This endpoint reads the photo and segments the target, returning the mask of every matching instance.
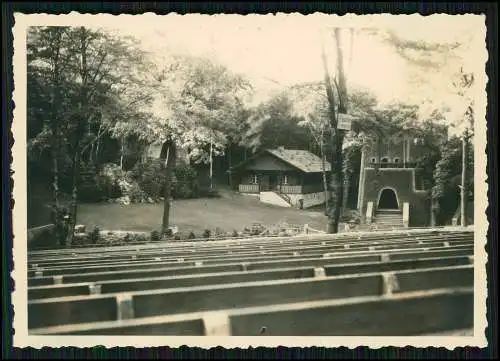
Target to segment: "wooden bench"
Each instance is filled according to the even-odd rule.
[[[71,273],[67,274],[57,271],[46,271],[42,270],[36,271],[35,277],[28,278],[28,287],[35,286],[48,285],[56,283],[71,283],[92,282],[104,280],[148,277],[216,272],[244,271],[262,269],[302,267],[319,267],[329,264],[336,264],[352,262],[372,262],[394,260],[412,259],[426,257],[468,256],[473,254],[473,246],[449,247],[407,250],[396,252],[390,252],[386,250],[379,252],[331,254],[324,254],[309,258],[291,257],[284,259],[261,260],[251,262],[246,259],[242,262],[221,262],[217,264],[207,264],[192,262],[180,262],[178,266],[174,264],[162,266],[161,262],[144,264],[139,267],[134,266],[117,268],[115,267],[108,271],[94,272],[83,270],[78,274]],[[102,269],[108,269],[105,265]]]
[[[52,261],[64,261],[68,258],[73,261],[75,257],[92,260],[98,253],[102,257],[118,257],[121,255],[128,256],[133,254],[154,253],[161,249],[169,250],[173,253],[180,252],[186,253],[195,250],[201,251],[201,249],[212,250],[221,250],[229,247],[235,250],[240,249],[257,248],[264,246],[269,249],[276,247],[294,247],[298,245],[319,245],[323,242],[335,244],[356,243],[366,244],[379,241],[383,242],[393,240],[413,240],[440,239],[445,240],[449,238],[454,238],[473,239],[473,233],[450,233],[444,234],[421,234],[415,235],[397,234],[381,235],[369,237],[349,237],[340,238],[329,235],[323,236],[319,238],[303,237],[291,237],[283,239],[275,239],[271,238],[263,241],[251,240],[246,239],[225,241],[216,241],[193,243],[188,242],[155,244],[147,244],[139,246],[119,246],[103,248],[61,249],[43,253],[35,252],[30,252],[28,255],[29,262]]]
[[[322,257],[325,255],[339,256],[379,254],[384,253],[390,254],[403,252],[431,250],[434,249],[461,249],[472,248],[474,244],[464,243],[460,243],[444,245],[440,242],[436,243],[394,246],[390,248],[386,247],[372,246],[365,249],[337,248],[332,248],[312,249],[305,252],[297,250],[289,250],[284,254],[275,255],[271,254],[246,255],[222,254],[217,257],[207,258],[199,257],[187,258],[174,258],[158,256],[152,260],[146,260],[137,262],[131,260],[114,264],[104,264],[76,267],[44,267],[38,266],[28,271],[28,277],[35,277],[40,271],[44,275],[78,274],[88,273],[137,269],[156,268],[160,265],[175,267],[197,266],[201,263],[205,265],[216,264],[226,264],[246,262],[252,261],[256,259],[260,261],[272,261],[287,260],[291,258],[307,258]]]
[[[250,248],[237,250],[230,248],[219,249],[207,251],[194,249],[187,253],[179,254],[173,254],[167,249],[158,250],[154,253],[131,253],[127,256],[122,255],[119,257],[101,257],[98,253],[89,259],[86,257],[82,259],[77,258],[71,259],[65,259],[57,261],[38,261],[38,263],[30,263],[30,268],[61,268],[88,267],[96,265],[102,265],[104,261],[108,266],[115,265],[122,263],[138,263],[150,261],[160,257],[165,261],[175,261],[180,258],[187,260],[191,260],[227,258],[239,256],[243,257],[262,256],[277,256],[281,255],[286,257],[292,252],[298,252],[302,254],[314,253],[318,253],[323,250],[326,252],[338,250],[340,251],[348,249],[355,251],[365,251],[375,249],[417,248],[423,245],[429,246],[462,245],[473,244],[473,239],[456,238],[450,238],[445,241],[441,239],[428,239],[420,241],[414,240],[393,240],[381,242],[367,242],[352,244],[340,244],[323,242],[316,245],[301,245],[290,248],[281,247],[275,248],[260,246],[254,249]]]
[[[66,284],[32,287],[28,287],[28,299],[32,300],[36,299],[85,295],[90,295],[95,293],[106,294],[111,293],[140,291],[165,288],[192,287],[203,285],[231,283],[238,283],[269,280],[306,278],[315,276],[315,268],[306,267],[300,268],[248,271],[244,273],[240,272],[229,272],[163,277],[158,277],[104,281],[92,283]],[[357,263],[334,265],[327,265],[323,267],[326,276],[332,276],[378,272],[386,272],[409,269],[434,268],[466,265],[470,263],[469,257],[443,257],[441,258],[426,258],[409,260],[382,262]]]
[[[400,292],[419,290],[428,290],[434,288],[473,287],[474,270],[472,265],[435,269],[416,270],[330,277],[320,277],[312,279],[277,280],[235,284],[214,285],[105,295],[64,297],[28,301],[28,328],[37,328],[65,324],[106,321],[139,317],[145,317],[201,311],[211,311],[225,309],[309,301],[316,300],[326,300],[366,296],[389,295]]]
[[[370,296],[357,298],[314,301],[300,303],[271,305],[251,308],[227,309],[216,312],[183,314],[131,319],[117,321],[67,325],[29,330],[29,334],[90,335],[134,335],[249,336],[410,336],[448,332],[452,330],[472,329],[474,316],[473,308],[474,300],[472,287],[462,289],[438,289],[430,291],[393,294],[389,296]]]

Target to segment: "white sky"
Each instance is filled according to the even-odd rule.
[[[320,54],[321,29],[325,26],[334,26],[339,18],[335,16],[321,15],[308,16],[283,14],[278,16],[268,15],[241,16],[237,15],[183,15],[151,16],[146,26],[133,26],[133,21],[118,21],[111,26],[140,39],[145,48],[159,54],[178,52],[211,57],[227,66],[233,71],[246,75],[258,91],[259,98],[265,96],[268,92],[282,87],[271,80],[283,85],[322,80],[323,72]],[[373,91],[382,102],[398,99],[425,97],[435,98],[434,92],[443,92],[441,88],[432,90],[435,85],[429,73],[429,88],[427,92],[419,86],[419,95],[410,81],[414,70],[388,46],[372,37],[356,34],[352,51],[352,62],[348,68],[348,79],[351,84],[368,88]],[[411,39],[441,42],[461,41],[476,32],[485,44],[480,25],[484,24],[481,18],[445,15],[441,17],[400,16],[374,18],[371,26],[387,26],[397,30],[398,35]],[[335,71],[335,51],[333,38],[328,34],[324,36],[331,73]],[[350,52],[350,37],[347,31],[343,35],[344,52],[347,58]],[[450,72],[461,65],[455,63],[442,70]],[[359,25],[349,20],[347,26],[366,27],[366,21]],[[442,72],[436,72],[438,84],[442,83]]]
[[[324,78],[321,60],[321,30],[327,27],[356,28],[392,28],[399,36],[409,39],[440,43],[447,42],[468,42],[469,47],[461,50],[465,57],[463,62],[451,61],[438,71],[422,70],[409,65],[389,46],[370,36],[356,34],[352,51],[352,63],[348,62],[350,51],[349,31],[344,32],[343,41],[349,85],[367,88],[373,92],[382,103],[397,100],[419,103],[428,102],[434,105],[451,105],[459,114],[462,101],[451,94],[451,75],[463,65],[484,79],[484,66],[487,56],[485,45],[485,17],[474,15],[450,15],[442,14],[423,17],[419,15],[374,15],[364,16],[348,15],[340,17],[336,15],[315,14],[306,16],[298,14],[258,15],[202,15],[198,14],[178,15],[156,15],[151,13],[140,15],[92,15],[71,13],[67,15],[48,16],[41,25],[80,25],[113,28],[125,35],[132,35],[140,40],[144,48],[157,54],[160,58],[171,53],[183,53],[210,57],[225,65],[233,71],[245,75],[252,83],[257,92],[254,101],[258,102],[284,86],[305,82],[320,81]],[[328,34],[324,37],[331,73],[335,70],[336,53],[333,38]],[[478,81],[478,89],[483,92],[485,81]]]

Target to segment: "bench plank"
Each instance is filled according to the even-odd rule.
[[[440,334],[459,329],[473,329],[473,288],[453,290],[442,289],[425,292],[399,294],[389,297],[367,297],[345,300],[333,300],[240,309],[229,309],[222,311],[229,316],[231,335],[258,336],[286,335],[303,336],[388,336]],[[204,335],[203,326],[203,313],[194,313],[86,324],[57,326],[30,330],[29,334],[48,335],[184,335],[199,336]]]
[[[139,291],[151,289],[186,287],[190,287],[210,284],[239,283],[263,280],[305,278],[314,276],[314,268],[303,268],[249,271],[245,273],[237,272],[208,273],[206,274],[134,279],[104,281],[99,282],[101,294],[121,292]],[[384,262],[356,263],[334,265],[327,265],[323,267],[326,276],[395,271],[397,270],[427,268],[435,268],[451,266],[468,265],[470,262],[468,257],[448,257],[444,258],[425,258],[413,260],[408,260]],[[89,283],[82,284],[69,284],[33,287],[28,288],[28,298],[31,300],[43,298],[84,295],[90,294]]]
[[[273,304],[356,297],[381,294],[385,288],[382,274],[367,274],[308,279],[266,281],[237,284],[213,285],[131,293],[133,313],[130,317],[143,317],[203,311],[212,311],[221,309]],[[45,327],[52,325],[93,321],[114,319],[117,315],[117,307],[109,308],[112,297],[100,295],[98,296],[81,296],[46,299],[28,302],[29,328]],[[474,274],[472,265],[441,269],[402,271],[395,273],[396,277],[403,273],[407,273],[398,281],[400,289],[415,288],[412,284],[423,285],[422,278],[429,280],[423,287],[433,287],[432,280],[439,272],[440,278],[439,286],[454,286],[458,283],[462,286],[474,286],[469,284],[471,277],[453,278],[459,269]],[[100,307],[100,312],[95,312],[95,307]],[[99,302],[104,302],[106,307],[99,305]]]

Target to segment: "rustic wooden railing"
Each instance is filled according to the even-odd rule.
[[[409,162],[405,163],[399,162],[380,162],[376,163],[369,163],[368,167],[371,168],[376,168],[376,167],[384,169],[387,168],[393,169],[394,168],[414,168],[418,165],[417,164],[416,162]]]
[[[302,186],[298,185],[281,185],[279,186],[278,187],[278,191],[282,193],[291,194],[301,194],[302,192]]]
[[[239,184],[239,192],[244,193],[259,193],[259,185],[257,184]]]

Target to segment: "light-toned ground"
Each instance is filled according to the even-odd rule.
[[[269,225],[284,222],[291,224],[307,224],[311,227],[320,230],[325,230],[327,219],[320,210],[302,210],[274,206],[261,203],[256,196],[244,196],[230,191],[221,191],[222,198],[175,200],[171,209],[171,224],[178,226],[181,232],[188,232],[192,231],[196,234],[200,234],[207,228],[212,230],[218,227],[227,233],[236,230],[241,231],[246,226],[250,227],[254,222]],[[89,230],[95,226],[103,229],[134,231],[149,231],[160,228],[163,211],[163,203],[158,204],[134,204],[130,205],[108,204],[81,204],[78,208],[77,223],[86,225]]]

